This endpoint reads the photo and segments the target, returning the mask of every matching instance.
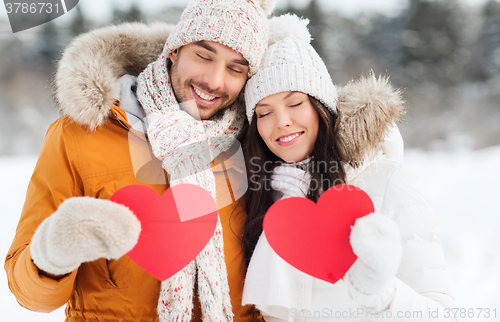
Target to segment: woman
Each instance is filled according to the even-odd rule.
[[[445,268],[445,264],[433,210],[413,172],[402,161],[402,140],[394,123],[400,121],[404,112],[399,91],[394,91],[387,80],[369,75],[341,89],[338,97],[325,65],[309,43],[310,39],[305,22],[294,16],[276,18],[270,22],[270,30],[275,35],[257,74],[248,81],[245,91],[247,114],[250,123],[245,148],[248,159],[249,187],[246,197],[246,205],[248,217],[244,232],[244,246],[249,263],[242,304],[255,304],[267,321],[379,321],[392,320],[421,321],[452,321],[454,300],[450,295]],[[357,259],[343,278],[333,284],[314,278],[290,266],[273,251],[262,232],[262,224],[265,213],[274,201],[289,197],[306,197],[314,201],[330,187],[339,183],[347,183],[359,186],[368,193],[374,204],[375,212],[357,220],[351,231],[350,242]],[[287,30],[294,35],[287,38]]]

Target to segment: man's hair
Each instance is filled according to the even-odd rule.
[[[249,62],[249,76],[255,74],[266,49],[268,39],[267,18],[274,8],[276,0],[193,0],[184,11],[179,22],[172,31],[167,39],[163,53],[163,57],[168,57],[170,53],[179,48],[190,43],[202,41],[213,41],[229,47],[242,55]]]

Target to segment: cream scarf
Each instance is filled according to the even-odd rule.
[[[244,104],[234,103],[221,114],[209,120],[197,120],[181,109],[173,93],[166,64],[166,54],[165,50],[159,59],[147,67],[138,78],[137,96],[148,117],[148,134],[155,156],[163,162],[163,167],[168,173],[170,186],[187,183],[199,185],[211,193],[212,197],[216,200],[215,178],[209,164],[216,156],[225,151],[234,143],[238,134],[243,126],[245,113]],[[160,321],[191,321],[192,316],[195,278],[198,283],[198,296],[201,304],[203,321],[232,321],[233,319],[223,248],[222,227],[219,219],[214,234],[202,252],[189,264],[175,275],[162,282],[158,310]]]

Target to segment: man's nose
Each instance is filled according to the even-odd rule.
[[[203,78],[203,80],[208,86],[211,90],[220,90],[223,88],[225,79],[225,75],[226,69],[224,64],[220,63],[215,63],[210,66],[210,67],[205,74]]]

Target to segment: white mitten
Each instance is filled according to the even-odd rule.
[[[66,200],[60,205],[56,212],[42,222],[35,232],[31,242],[31,256],[36,266],[46,272],[56,275],[60,275],[68,273],[79,267],[82,262],[94,261],[100,258],[117,259],[124,255],[136,245],[141,229],[140,220],[126,207],[111,201],[87,197],[74,197]]]
[[[345,279],[348,283],[350,296],[359,304],[374,311],[383,311],[389,306],[394,294],[396,286],[396,281],[395,276],[400,263],[402,249],[398,225],[391,219],[386,216],[377,213],[373,213],[357,219],[351,231],[350,238],[350,242],[354,252],[358,258],[346,274]]]
[[[271,176],[271,186],[274,190],[279,191],[283,193],[282,199],[290,197],[306,197],[308,192],[311,179],[311,175],[307,172],[301,169],[295,167],[287,166],[279,166],[273,169],[273,173]]]

